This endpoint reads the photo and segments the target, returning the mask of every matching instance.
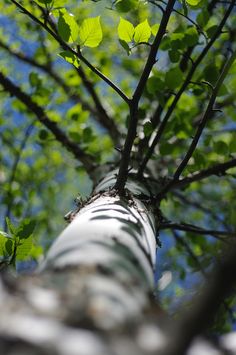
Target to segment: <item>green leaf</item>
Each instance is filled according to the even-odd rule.
[[[191,6],[195,7],[199,5],[200,4],[202,0],[186,0],[186,3]]]
[[[80,39],[82,42],[81,44],[88,47],[97,47],[100,43],[102,41],[103,35],[101,26],[100,21],[100,16],[99,16],[92,18],[88,18],[83,21],[79,31],[79,35]]]
[[[197,45],[199,39],[199,35],[195,27],[193,26],[191,27],[189,27],[185,32],[184,41],[186,42],[188,46],[193,46]]]
[[[11,256],[13,251],[13,240],[9,238],[8,238],[5,244],[5,248],[8,255]]]
[[[176,50],[183,49],[186,47],[186,43],[184,39],[184,33],[173,33],[171,36],[170,41],[171,39],[171,46],[172,50]]]
[[[75,54],[71,53],[68,49],[68,51],[64,51],[59,53],[59,56],[63,58],[63,59],[69,63],[74,65],[77,69],[79,66],[79,61]]]
[[[213,147],[214,150],[217,154],[222,155],[227,155],[229,151],[229,148],[227,144],[223,141],[216,141],[218,142],[214,142]]]
[[[159,29],[160,25],[161,24],[153,24],[155,25],[151,26],[151,32],[155,37]]]
[[[48,138],[49,134],[47,130],[45,129],[41,129],[38,134],[39,135],[39,139],[42,140],[46,140]]]
[[[6,233],[2,231],[0,231],[0,256],[6,256],[6,243],[9,237],[10,236]]]
[[[144,128],[144,133],[145,137],[148,137],[152,134],[153,130],[153,126],[151,122],[152,121],[147,121],[146,123],[145,121]]]
[[[79,28],[75,20],[73,15],[69,13],[64,9],[62,10],[64,11],[60,11],[60,13],[58,21],[58,32],[62,39],[66,42],[67,42],[71,43],[76,41],[78,37],[79,29]]]
[[[166,74],[165,78],[165,82],[168,87],[173,90],[177,88],[182,82],[183,78],[183,75],[179,67],[175,67],[177,68],[171,68]]]
[[[219,71],[215,64],[211,64],[205,67],[203,74],[204,76],[204,80],[209,82],[214,85],[215,84],[217,80],[219,75]]]
[[[165,88],[165,83],[159,78],[155,76],[152,76],[148,79],[147,84],[147,90],[150,94],[154,94],[161,91]]]
[[[188,14],[188,9],[186,0],[182,0],[181,2],[182,2],[183,9],[184,11],[184,15],[187,16]]]
[[[32,72],[29,75],[29,82],[32,87],[34,87],[38,88],[42,85],[42,81],[38,73]]]
[[[176,50],[170,50],[168,53],[170,60],[172,63],[177,63],[179,61],[180,57],[180,52]]]
[[[218,28],[218,25],[214,25],[210,27],[205,31],[207,32],[207,36],[210,38],[213,37],[216,32]]]
[[[28,218],[25,218],[20,224],[16,231],[16,236],[20,238],[21,239],[25,239],[29,238],[32,234],[35,228],[36,223],[35,221]]]
[[[42,5],[46,6],[54,1],[52,0],[34,0],[35,2],[42,6]]]
[[[127,42],[131,42],[133,38],[134,32],[134,27],[132,23],[126,20],[121,17],[120,20],[118,27],[118,35],[120,40]]]
[[[134,37],[134,41],[137,43],[144,42],[148,42],[149,39],[151,35],[151,28],[149,24],[147,19],[135,27]]]
[[[203,28],[206,26],[209,20],[210,16],[209,11],[208,13],[207,9],[202,9],[202,11],[198,14],[196,19],[199,26],[201,26]]]
[[[6,221],[9,232],[13,235],[15,235],[16,229],[17,228],[13,225],[8,217],[6,217]]]
[[[22,239],[17,247],[16,256],[16,260],[21,261],[19,260],[24,260],[28,257],[33,245],[32,238],[32,236],[26,239]]]
[[[134,9],[135,9],[138,4],[138,1],[136,0],[118,0],[120,1],[116,1],[116,9],[117,11],[125,13],[130,11]]]
[[[120,39],[119,42],[120,44],[126,52],[128,56],[129,55],[130,55],[131,50],[129,46],[125,41]]]

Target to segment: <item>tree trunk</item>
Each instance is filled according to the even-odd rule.
[[[0,331],[4,341],[10,339],[27,350],[30,346],[40,353],[71,354],[99,354],[99,349],[104,353],[109,353],[108,344],[97,335],[95,331],[117,335],[117,331],[122,333],[140,322],[145,311],[149,306],[150,296],[153,290],[156,253],[156,231],[154,217],[148,203],[151,194],[145,186],[130,179],[126,185],[125,195],[120,198],[112,188],[115,182],[116,176],[113,172],[100,182],[94,190],[90,198],[69,216],[70,223],[53,244],[39,270],[38,275],[20,278],[12,283],[9,277],[4,277],[3,287],[5,296],[1,303],[1,320]],[[13,354],[7,345],[2,354]],[[17,300],[17,304],[13,314],[11,304]],[[9,290],[13,287],[16,295],[10,296]]]

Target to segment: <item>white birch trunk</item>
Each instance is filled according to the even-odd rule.
[[[56,240],[50,250],[41,269],[48,270],[64,270],[76,268],[77,279],[75,289],[80,290],[76,303],[76,309],[83,313],[83,318],[90,319],[95,326],[99,328],[107,329],[119,326],[140,316],[144,308],[148,305],[149,295],[153,290],[156,249],[155,223],[151,212],[139,199],[139,195],[148,196],[148,192],[143,186],[131,181],[127,183],[127,197],[121,198],[110,189],[114,184],[115,176],[111,175],[96,187],[93,195],[74,217],[69,225]]]

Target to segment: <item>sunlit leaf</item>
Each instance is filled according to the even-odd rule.
[[[153,24],[155,25],[151,26],[151,32],[155,37],[159,29],[160,25],[161,24]]]
[[[33,243],[32,242],[32,237],[28,237],[27,239],[21,239],[19,245],[17,247],[16,255],[16,259],[17,261],[24,260],[28,257],[30,252],[32,248]]]
[[[27,218],[26,217],[20,224],[16,230],[16,236],[21,239],[25,239],[29,238],[32,234],[35,228],[36,222],[34,220]]]
[[[69,51],[62,51],[64,52],[60,52],[59,55],[61,57],[66,61],[71,64],[72,64],[76,67],[79,67],[79,63],[78,59],[75,54],[74,54]]]
[[[80,27],[79,31],[79,35],[81,42],[82,45],[89,47],[97,47],[100,43],[102,41],[103,35],[101,26],[100,21],[100,16],[99,16],[92,18],[88,18],[83,21],[81,26]]]
[[[137,43],[144,42],[148,42],[149,39],[151,35],[151,28],[149,24],[147,19],[135,27],[134,37],[134,41]]]
[[[61,10],[60,13],[58,21],[58,32],[61,37],[65,42],[70,42],[68,43],[74,42],[77,40],[79,32],[79,28],[75,20],[73,15],[64,10],[63,13]]]
[[[132,23],[122,18],[120,18],[120,21],[118,27],[118,35],[120,40],[127,42],[131,42],[133,38],[134,32],[134,27]]]

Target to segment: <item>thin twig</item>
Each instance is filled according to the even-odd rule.
[[[179,230],[182,231],[190,232],[203,235],[210,235],[216,238],[226,242],[228,238],[227,237],[236,239],[236,232],[221,231],[210,229],[205,229],[191,224],[185,223],[165,222],[160,224],[160,230],[165,229]]]
[[[172,188],[181,188],[187,186],[193,182],[199,181],[214,175],[218,176],[222,176],[226,174],[226,171],[232,168],[236,167],[236,158],[234,158],[224,163],[220,163],[206,169],[201,170],[186,177],[173,183]]]

